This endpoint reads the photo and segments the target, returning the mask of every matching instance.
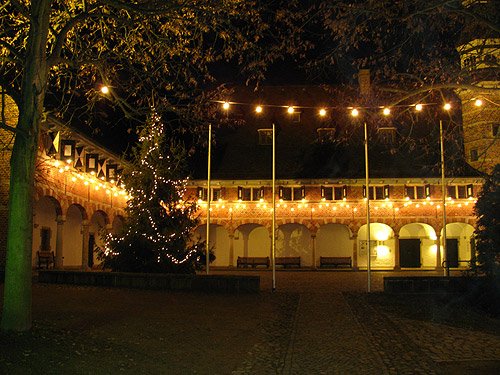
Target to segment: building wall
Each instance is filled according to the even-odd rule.
[[[366,202],[363,198],[363,180],[325,181],[305,181],[279,180],[278,186],[304,187],[306,194],[304,200],[291,201],[281,200],[276,195],[276,256],[300,256],[302,265],[306,267],[319,267],[321,256],[351,257],[355,268],[367,267],[366,224]],[[396,269],[401,267],[399,239],[420,239],[420,269],[440,268],[443,259],[442,236],[443,216],[440,179],[384,179],[369,182],[377,186],[389,186],[389,198],[370,200],[370,233],[372,244],[371,267],[375,269]],[[211,226],[218,228],[210,232],[210,242],[218,258],[216,266],[236,266],[237,256],[271,256],[272,192],[269,181],[219,181],[213,181],[214,189],[221,192],[221,198],[211,202]],[[466,261],[471,259],[471,241],[475,219],[473,212],[474,203],[482,182],[474,178],[446,180],[449,187],[472,188],[472,197],[446,197],[447,238],[458,238],[460,267],[466,267]],[[324,200],[321,196],[321,186],[347,186],[347,196],[345,200]],[[263,200],[247,201],[238,199],[238,190],[240,186],[264,188]],[[430,197],[422,199],[410,199],[406,198],[407,186],[430,186]],[[205,240],[207,201],[199,200],[201,224],[197,231]],[[206,183],[205,181],[192,181],[186,195],[193,200]]]
[[[0,274],[5,266],[5,254],[7,234],[7,219],[9,182],[10,178],[10,157],[13,144],[13,133],[4,129],[0,129]],[[2,93],[0,100],[0,104],[2,107],[5,118],[5,121],[8,126],[16,127],[18,116],[18,109],[12,98]],[[0,92],[3,90],[0,86]]]
[[[86,262],[89,237],[91,233],[96,235],[96,246],[102,245],[99,233],[103,223],[107,231],[119,231],[121,219],[124,215],[127,197],[125,190],[112,181],[97,179],[95,175],[85,172],[85,167],[78,168],[64,160],[58,149],[60,144],[55,141],[47,142],[49,131],[53,131],[51,123],[44,123],[40,134],[38,158],[36,163],[35,186],[35,194],[33,208],[33,232],[32,265],[37,266],[37,251],[41,250],[41,240],[42,230],[48,237],[47,248],[42,250],[53,251],[56,256],[56,267],[86,268]],[[0,274],[5,269],[10,167],[10,158],[14,139],[13,133],[4,129],[0,129]],[[16,105],[10,97],[2,95],[1,100],[7,126],[13,127],[17,125],[18,111]],[[100,148],[78,135],[74,135],[70,129],[58,125],[58,133],[64,133],[64,139],[74,139],[75,143],[93,152],[100,152]],[[50,153],[49,148],[56,145],[56,152]],[[103,158],[110,158],[110,154],[99,154]],[[116,159],[111,159],[115,165]]]

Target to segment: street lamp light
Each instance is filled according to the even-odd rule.
[[[371,256],[370,219],[370,196],[369,189],[370,191],[369,180],[369,168],[368,145],[368,139],[367,124],[368,123],[364,122],[364,140],[365,162],[365,177],[366,199],[366,208],[367,234],[366,238],[367,244],[367,292],[371,292]],[[359,111],[354,107],[351,112],[351,117],[359,117]]]

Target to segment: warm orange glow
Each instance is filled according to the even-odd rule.
[[[327,112],[326,113],[326,109],[322,108],[319,110],[319,115],[322,117],[326,116]]]
[[[415,106],[415,110],[418,111],[422,111],[423,107],[423,105],[421,104],[416,104]]]
[[[388,116],[390,115],[391,111],[389,108],[385,107],[383,110],[383,115]]]
[[[451,105],[450,103],[446,103],[443,105],[443,109],[447,111],[449,111],[451,109]]]
[[[294,113],[295,110],[293,106],[290,106],[287,108],[287,112],[290,114]]]
[[[224,102],[222,107],[223,107],[224,110],[228,110],[230,106],[229,102]]]
[[[359,115],[359,111],[355,108],[353,110],[352,108],[351,115],[351,116],[356,117]]]
[[[258,105],[255,109],[255,112],[258,113],[262,113],[263,111],[263,110],[262,106]]]
[[[104,85],[102,86],[101,86],[100,90],[102,94],[106,94],[105,95],[109,93],[109,87],[105,85]]]
[[[475,106],[479,107],[483,105],[483,101],[480,99],[476,99],[474,103],[475,105]]]

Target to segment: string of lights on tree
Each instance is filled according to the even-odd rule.
[[[173,255],[172,247],[179,238],[190,238],[192,228],[180,226],[171,233],[163,233],[165,226],[165,221],[177,214],[193,217],[197,210],[196,204],[187,203],[184,199],[187,189],[188,178],[178,180],[168,177],[171,173],[171,157],[165,154],[166,150],[162,149],[160,141],[164,135],[164,127],[160,117],[153,109],[146,130],[142,132],[139,141],[142,145],[139,168],[131,172],[130,179],[136,182],[129,185],[128,189],[130,197],[128,204],[128,211],[135,213],[131,216],[146,219],[149,226],[149,232],[138,230],[137,226],[129,226],[122,236],[107,235],[105,255],[118,255],[109,244],[115,241],[125,241],[127,237],[139,236],[154,244],[158,263],[167,260],[175,264],[182,264],[190,259],[198,249],[193,248],[177,256]],[[160,166],[168,165],[165,170],[161,170]],[[132,247],[134,243],[130,242],[127,246]],[[165,193],[169,196],[161,196]],[[163,224],[163,228],[158,227]]]

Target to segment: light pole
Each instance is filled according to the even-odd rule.
[[[449,276],[449,266],[447,250],[446,241],[447,243],[446,220],[446,194],[445,175],[444,152],[443,131],[443,127],[442,120],[440,120],[440,139],[441,173],[442,199],[442,210],[443,214],[442,216],[443,224],[442,222],[443,228],[443,234],[442,238],[443,244],[443,261],[445,265],[444,272],[444,276]]]
[[[209,242],[210,238],[210,219],[211,197],[211,149],[212,127],[209,123],[208,146],[208,151],[207,174],[207,213],[206,236],[206,274],[209,275],[209,266],[210,258],[209,260],[210,246]]]
[[[365,175],[366,197],[366,210],[367,232],[367,292],[371,292],[371,257],[370,218],[370,202],[369,179],[369,169],[368,146],[368,141],[367,124],[368,123],[364,122],[364,135],[365,157]]]
[[[275,183],[275,177],[276,151],[275,125],[273,122],[272,127],[272,144],[273,142],[272,151],[272,207],[273,205],[272,212],[273,212],[272,219],[272,249],[271,253],[272,263],[272,291],[274,292],[276,289],[276,276],[275,261],[276,229],[276,206]]]

